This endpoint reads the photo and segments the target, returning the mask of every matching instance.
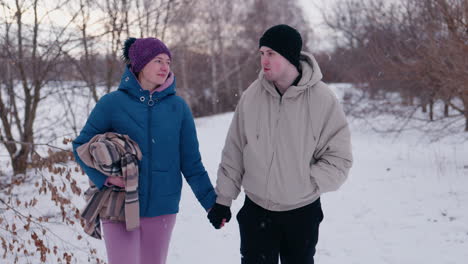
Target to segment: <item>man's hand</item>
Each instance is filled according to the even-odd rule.
[[[219,229],[224,226],[225,223],[230,221],[231,217],[231,214],[230,207],[215,203],[215,204],[209,211],[207,216],[212,225],[217,229]]]

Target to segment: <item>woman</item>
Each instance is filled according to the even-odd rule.
[[[123,181],[115,177],[108,177],[95,169],[85,165],[77,154],[76,149],[89,141],[96,135],[111,132],[127,135],[139,145],[143,157],[139,163],[138,191],[140,204],[140,227],[134,231],[127,231],[123,222],[103,221],[103,229],[109,264],[130,263],[165,263],[171,235],[175,222],[181,196],[182,179],[181,171],[189,184],[198,200],[207,212],[212,207],[216,199],[216,195],[201,160],[193,117],[188,106],[183,99],[175,94],[175,78],[171,70],[171,53],[164,43],[155,38],[129,38],[125,43],[122,53],[127,65],[121,80],[118,90],[105,95],[97,103],[80,134],[73,142],[75,157],[90,179],[100,190],[105,185],[125,186]]]

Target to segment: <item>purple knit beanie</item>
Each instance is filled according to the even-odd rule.
[[[172,59],[170,51],[167,47],[163,42],[156,38],[142,38],[138,39],[134,38],[129,38],[124,42],[123,53],[123,57],[126,63],[131,65],[131,68],[134,73],[139,73],[143,69],[145,65],[158,55],[163,53],[168,55],[170,59]]]

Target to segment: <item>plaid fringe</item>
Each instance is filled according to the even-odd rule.
[[[139,227],[139,212],[138,179],[139,174],[138,165],[138,160],[141,160],[142,155],[137,143],[132,140],[126,135],[122,135],[108,131],[107,133],[96,135],[87,143],[79,147],[77,150],[78,155],[86,165],[94,168],[106,175],[110,177],[118,177],[123,179],[125,183],[125,188],[114,186],[106,187],[105,185],[101,191],[90,181],[90,185],[89,189],[85,191],[85,197],[87,204],[81,215],[84,221],[84,231],[91,236],[101,240],[102,237],[99,219],[117,221],[125,221],[128,232]]]

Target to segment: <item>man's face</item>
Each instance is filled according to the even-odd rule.
[[[264,75],[267,80],[274,82],[281,80],[284,76],[290,63],[288,60],[278,53],[270,48],[265,46],[263,46],[259,49],[261,57],[261,64]]]

